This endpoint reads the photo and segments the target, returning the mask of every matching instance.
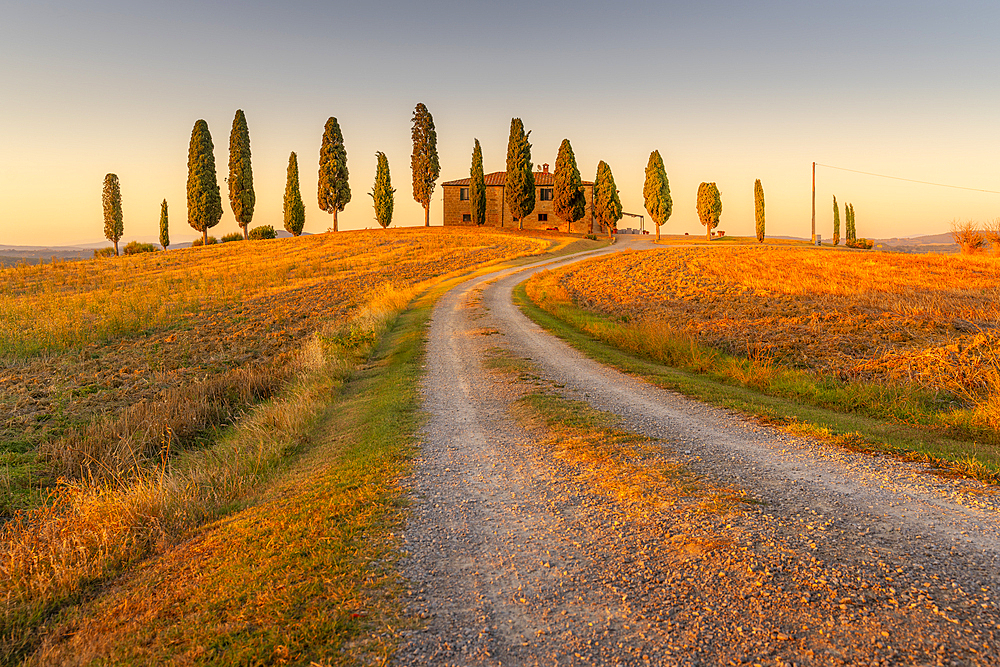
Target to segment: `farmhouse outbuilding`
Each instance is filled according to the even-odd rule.
[[[534,174],[536,190],[536,203],[533,212],[524,218],[523,223],[525,229],[566,228],[566,223],[556,215],[553,206],[554,174],[549,172],[549,164],[544,164]],[[470,177],[442,183],[443,199],[443,224],[447,226],[472,225],[471,208],[469,197]],[[497,227],[511,227],[517,225],[506,206],[504,199],[506,171],[487,173],[484,178],[486,189],[486,226]],[[591,232],[593,224],[592,202],[594,182],[582,181],[586,202],[586,212],[582,219],[573,223],[573,232]]]

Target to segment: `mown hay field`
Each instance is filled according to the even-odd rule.
[[[405,290],[436,277],[517,256],[543,252],[551,241],[516,234],[466,229],[350,231],[280,240],[242,242],[103,260],[16,267],[0,270],[0,437],[0,516],[37,502],[58,476],[117,474],[143,457],[158,459],[164,452],[204,437],[208,429],[236,418],[250,404],[267,398],[287,380],[291,356],[321,327],[343,322],[385,288]]]

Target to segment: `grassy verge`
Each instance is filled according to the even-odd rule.
[[[874,416],[833,410],[821,404],[829,399],[826,393],[834,390],[812,380],[811,388],[802,384],[811,381],[773,367],[766,358],[737,358],[687,342],[683,352],[692,370],[678,368],[653,360],[654,356],[671,355],[669,350],[643,354],[640,328],[626,322],[579,308],[570,302],[539,289],[530,298],[523,282],[515,288],[514,299],[529,318],[592,358],[663,387],[712,404],[736,410],[800,433],[822,438],[854,449],[883,452],[926,461],[945,470],[994,483],[1000,482],[1000,453],[994,447],[948,436],[942,429],[890,420],[899,411],[912,416],[927,397],[878,395],[879,388],[870,388],[871,396],[854,396],[859,405],[884,406],[885,414]],[[776,380],[785,383],[787,391],[794,391],[797,399],[767,394],[754,387],[768,386]],[[718,368],[727,368],[727,373],[715,373]]]

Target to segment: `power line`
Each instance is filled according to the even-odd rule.
[[[874,173],[839,167],[818,163],[816,163],[818,166],[877,177],[910,182],[921,184],[973,191],[996,194],[1000,194],[1000,191],[997,191],[944,184],[917,180]]]

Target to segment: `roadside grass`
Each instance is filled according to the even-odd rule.
[[[406,509],[398,481],[409,469],[419,408],[417,390],[426,324],[437,296],[470,275],[441,278],[397,318],[414,291],[388,293],[347,327],[320,332],[302,353],[308,371],[224,433],[215,446],[166,459],[161,469],[118,486],[73,484],[61,488],[66,500],[23,515],[4,526],[0,567],[0,589],[6,596],[0,631],[6,642],[0,657],[5,664],[53,662],[247,664],[383,662],[392,650],[397,630],[406,625],[395,599],[399,582],[392,567],[399,546],[394,532]],[[479,268],[473,276],[537,260],[535,256]],[[562,255],[578,247],[564,239],[540,258]],[[385,340],[379,335],[395,319],[395,324]]]
[[[993,483],[1000,483],[1000,451],[994,446],[956,437],[956,430],[934,421],[940,406],[929,392],[892,387],[848,385],[831,378],[818,378],[802,370],[777,367],[769,356],[752,353],[740,358],[700,344],[691,337],[647,321],[632,322],[625,318],[602,314],[576,306],[549,272],[542,272],[514,289],[514,300],[530,319],[592,358],[661,386],[709,403],[751,415],[791,431],[822,438],[856,450],[882,452],[928,462],[934,467]],[[660,330],[651,336],[651,325]]]

